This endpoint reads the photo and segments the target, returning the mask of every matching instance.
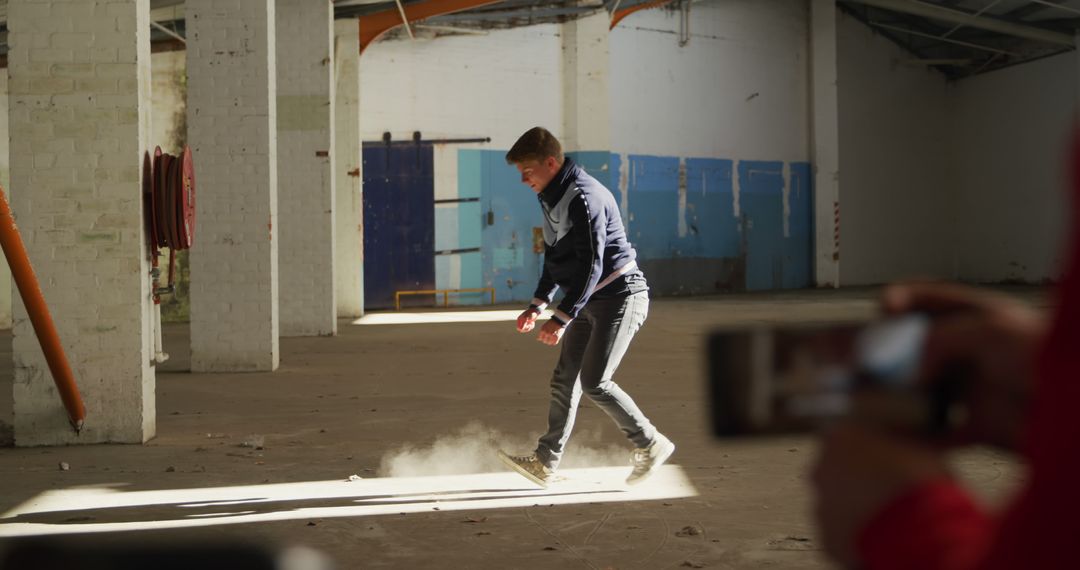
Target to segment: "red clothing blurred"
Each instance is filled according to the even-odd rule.
[[[1006,512],[992,515],[981,510],[964,490],[951,481],[943,480],[922,485],[900,496],[874,517],[858,537],[858,551],[868,570],[946,570],[1033,569],[1080,568],[1080,561],[1072,548],[1080,542],[1080,394],[1080,134],[1078,130],[1072,149],[1074,191],[1072,195],[1070,252],[1063,281],[1060,285],[1052,329],[1039,357],[1033,407],[1023,450],[1030,469],[1027,483]]]

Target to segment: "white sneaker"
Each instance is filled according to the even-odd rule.
[[[553,471],[542,464],[534,453],[527,455],[517,456],[510,455],[499,449],[497,455],[505,464],[520,474],[536,484],[546,489],[548,480],[552,477]]]
[[[632,471],[625,482],[629,485],[633,485],[642,482],[647,478],[671,456],[675,449],[674,443],[658,431],[650,447],[634,449],[631,456]]]

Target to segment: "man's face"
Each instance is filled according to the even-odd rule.
[[[549,157],[542,161],[527,161],[515,164],[521,175],[521,182],[531,188],[534,192],[538,193],[542,192],[555,176],[561,167],[561,163],[553,157]]]

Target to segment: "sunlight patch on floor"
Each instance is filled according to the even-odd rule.
[[[508,508],[608,502],[644,501],[693,497],[699,494],[679,466],[664,465],[647,481],[632,487],[624,483],[628,467],[609,467],[562,470],[548,488],[542,489],[511,472],[429,477],[384,478],[187,489],[170,489],[126,492],[116,487],[84,487],[47,491],[0,516],[0,537],[169,529],[290,520]]]

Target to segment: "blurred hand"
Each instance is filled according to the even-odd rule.
[[[537,340],[549,346],[554,346],[559,343],[565,331],[565,327],[553,320],[548,320],[541,328]]]
[[[886,313],[924,312],[933,316],[933,324],[928,337],[920,373],[920,381],[927,382],[949,380],[948,373],[962,368],[965,375],[967,416],[951,444],[983,443],[1013,449],[1017,447],[1026,418],[1037,351],[1047,328],[1044,316],[1024,304],[1001,295],[957,284],[937,283],[912,283],[889,286],[883,293],[882,304]]]
[[[526,333],[530,332],[534,329],[536,320],[540,314],[540,310],[532,307],[530,307],[520,314],[517,318],[517,331],[521,333]]]
[[[875,514],[906,490],[921,483],[947,476],[947,469],[940,451],[928,445],[881,433],[862,425],[841,424],[827,431],[822,439],[819,459],[812,475],[816,495],[815,516],[822,543],[827,554],[848,568],[857,567],[856,542],[859,533]]]

